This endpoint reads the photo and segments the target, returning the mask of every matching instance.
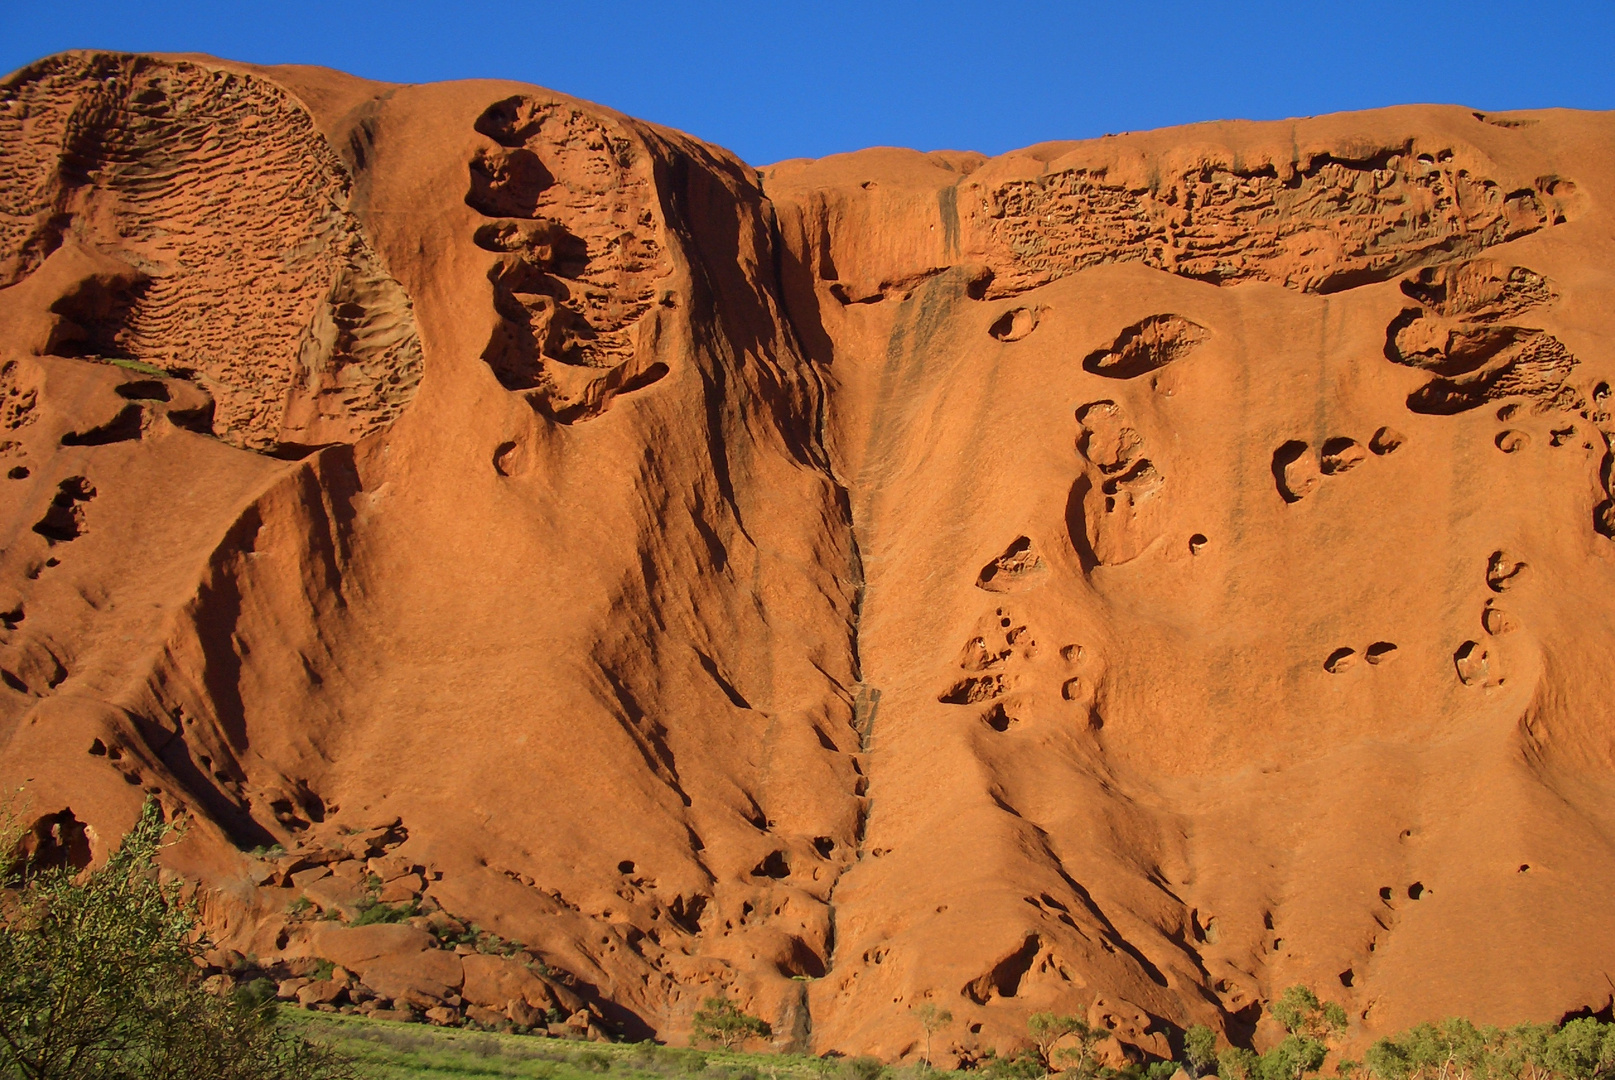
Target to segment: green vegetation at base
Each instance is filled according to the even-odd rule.
[[[196,906],[185,899],[180,882],[162,883],[155,860],[170,830],[153,802],[146,803],[139,822],[102,867],[82,872],[70,864],[44,865],[27,855],[24,832],[8,814],[0,825],[0,853],[24,852],[4,866],[4,905],[0,912],[0,1077],[33,1080],[192,1080],[346,1080],[354,1075],[340,1058],[278,1026],[276,1011],[258,996],[210,993],[193,962],[207,944],[196,932]]]
[[[454,1077],[504,1077],[524,1080],[836,1080],[1039,1080],[1055,1071],[1066,1080],[1166,1080],[1181,1066],[1191,1077],[1219,1077],[1223,1080],[1299,1080],[1326,1072],[1368,1080],[1615,1080],[1615,1025],[1584,1018],[1559,1025],[1521,1025],[1510,1029],[1481,1028],[1462,1020],[1423,1025],[1373,1044],[1362,1062],[1328,1059],[1347,1029],[1345,1011],[1302,987],[1291,987],[1268,1007],[1287,1036],[1263,1055],[1243,1048],[1218,1047],[1215,1033],[1200,1025],[1185,1031],[1179,1059],[1112,1068],[1099,1062],[1096,1045],[1110,1033],[1076,1016],[1040,1012],[1028,1019],[1027,1048],[1005,1056],[989,1054],[967,1071],[937,1070],[920,1063],[893,1067],[871,1057],[817,1058],[799,1055],[671,1048],[654,1044],[588,1043],[384,1021],[286,1008],[284,1024],[352,1061],[361,1076],[385,1080],[447,1080]],[[755,1032],[750,1018],[725,998],[712,998],[701,1009],[716,1025],[705,1037],[721,1046],[720,1033]],[[944,1033],[951,1019],[944,1010],[923,1013],[917,1006],[913,1019],[925,1034]]]
[[[1269,1013],[1285,1030],[1286,1036],[1279,1044],[1260,1056],[1249,1049],[1230,1047],[1217,1054],[1217,1075],[1223,1080],[1300,1080],[1322,1068],[1333,1045],[1347,1029],[1347,1014],[1338,1003],[1320,1001],[1311,990],[1303,986],[1291,986],[1269,1006]],[[1205,1037],[1196,1032],[1196,1043],[1204,1047]]]
[[[871,1057],[828,1058],[740,1052],[750,1042],[770,1037],[770,1026],[721,993],[707,998],[693,1016],[694,1040],[721,1048],[708,1052],[646,1044],[612,1044],[385,1021],[277,1006],[275,984],[263,977],[236,986],[223,974],[203,980],[198,962],[208,945],[180,881],[164,882],[155,861],[171,829],[150,801],[136,826],[102,867],[82,870],[65,861],[50,865],[33,856],[25,831],[0,807],[0,931],[0,1080],[428,1080],[452,1077],[506,1077],[536,1080],[758,1080],[931,1080],[944,1074],[929,1065],[933,1039],[953,1026],[952,1013],[926,1001],[910,1009],[925,1049],[919,1063],[891,1067]],[[1360,1063],[1335,1056],[1349,1025],[1344,1008],[1293,985],[1267,1007],[1285,1036],[1265,1053],[1219,1044],[1215,1032],[1197,1024],[1181,1034],[1179,1060],[1123,1064],[1109,1030],[1076,1015],[1041,1012],[1029,1016],[1026,1036],[1010,1056],[987,1051],[948,1076],[961,1080],[1039,1080],[1057,1071],[1068,1080],[1168,1080],[1180,1066],[1192,1077],[1225,1080],[1305,1080],[1326,1070],[1356,1080],[1615,1080],[1615,1025],[1592,1018],[1502,1028],[1479,1027],[1463,1019],[1421,1025],[1371,1045]],[[455,922],[452,939],[483,952],[509,953],[516,944]],[[414,904],[385,904],[371,897],[357,924],[393,922],[414,912]],[[312,974],[329,977],[335,967],[322,959]]]
[[[1331,1070],[1341,1076],[1389,1080],[1615,1080],[1615,1025],[1586,1016],[1559,1024],[1522,1024],[1509,1028],[1479,1027],[1464,1018],[1423,1024],[1370,1045],[1362,1061],[1338,1059]],[[1288,1034],[1279,1044],[1260,1056],[1246,1048],[1230,1047],[1217,1051],[1214,1033],[1202,1026],[1190,1027],[1184,1038],[1184,1068],[1194,1077],[1215,1073],[1219,1080],[1299,1080],[1319,1073],[1347,1029],[1348,1017],[1339,1004],[1320,1001],[1309,988],[1292,985],[1267,1010]]]
[[[768,1023],[743,1011],[724,994],[719,994],[707,998],[691,1018],[694,1041],[706,1044],[720,1046],[729,1051],[737,1050],[751,1039],[768,1037],[773,1033]]]
[[[1464,1019],[1420,1025],[1395,1037],[1380,1040],[1367,1051],[1364,1063],[1368,1072],[1382,1080],[1514,1080],[1553,1077],[1562,1080],[1609,1080],[1615,1076],[1615,1026],[1589,1017],[1574,1019],[1561,1026],[1525,1024],[1506,1029],[1476,1026]]]
[[[505,1077],[520,1080],[672,1080],[875,1080],[886,1070],[874,1059],[833,1060],[786,1054],[755,1054],[724,1050],[677,1049],[650,1043],[588,1043],[375,1020],[334,1014],[312,1013],[287,1007],[284,1024],[352,1060],[363,1076],[384,1080],[441,1080],[456,1077]]]
[[[1030,1047],[1009,1056],[999,1056],[991,1052],[977,1065],[976,1074],[988,1080],[1037,1080],[1055,1073],[1072,1080],[1167,1080],[1178,1068],[1176,1062],[1164,1061],[1143,1064],[1131,1064],[1119,1069],[1103,1064],[1098,1054],[1098,1044],[1112,1034],[1108,1029],[1090,1024],[1080,1016],[1039,1011],[1031,1015],[1027,1023]]]

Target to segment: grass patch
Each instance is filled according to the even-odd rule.
[[[282,1022],[304,1036],[324,1043],[353,1059],[365,1076],[381,1080],[446,1080],[463,1077],[512,1078],[516,1080],[813,1080],[849,1080],[847,1063],[804,1056],[679,1049],[649,1043],[631,1044],[576,1043],[558,1039],[443,1028],[284,1008]],[[872,1061],[878,1071],[899,1080],[919,1071],[883,1069]],[[931,1072],[933,1077],[962,1075]]]
[[[418,902],[411,901],[406,903],[392,904],[377,902],[361,903],[358,916],[352,920],[351,926],[360,926],[403,922],[418,914]]]
[[[136,360],[123,358],[103,358],[103,362],[141,374],[163,378],[175,377],[168,370]]]

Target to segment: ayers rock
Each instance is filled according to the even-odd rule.
[[[936,1055],[952,1062],[1014,1047],[1032,1010],[1085,1011],[1114,1031],[1112,1058],[1164,1056],[1190,1023],[1263,1045],[1262,1003],[1299,981],[1348,1006],[1355,1045],[1423,1019],[1541,1020],[1610,1007],[1615,966],[1615,405],[1615,114],[1412,107],[1277,123],[1223,123],[1036,147],[1002,156],[884,149],[757,169],[690,137],[532,86],[486,81],[414,86],[195,58],[69,52],[0,82],[1,783],[18,795],[40,853],[80,864],[103,857],[149,796],[191,823],[169,862],[199,888],[217,939],[272,974],[345,966],[298,989],[304,1001],[528,1024],[547,1007],[604,1032],[682,1040],[699,1001],[720,987],[773,1024],[779,1046],[896,1057],[918,1053],[917,1002],[951,1009]],[[368,898],[422,904],[413,924],[348,928]],[[447,916],[499,935],[499,948],[439,948]]]

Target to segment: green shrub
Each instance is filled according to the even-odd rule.
[[[571,1062],[585,1071],[598,1072],[608,1072],[611,1067],[611,1058],[605,1053],[598,1051],[584,1051],[572,1057]]]
[[[0,1074],[39,1080],[76,1080],[81,1077],[125,1077],[135,1080],[205,1077],[215,1080],[337,1080],[353,1076],[348,1065],[323,1049],[277,1028],[274,1007],[255,1003],[257,995],[216,995],[203,989],[195,961],[208,945],[197,931],[195,905],[182,897],[181,883],[162,884],[155,861],[169,831],[155,802],[147,802],[136,825],[103,867],[81,874],[70,868],[11,867],[6,876],[14,897],[0,926]],[[0,838],[0,850],[14,850],[14,835]]]
[[[1047,1074],[1047,1070],[1035,1053],[1023,1051],[1012,1056],[1004,1057],[993,1055],[988,1056],[979,1067],[979,1071],[989,1080],[1037,1080]]]
[[[1100,1068],[1093,1054],[1094,1045],[1109,1032],[1092,1027],[1084,1019],[1074,1015],[1063,1015],[1050,1012],[1040,1012],[1031,1014],[1027,1022],[1038,1062],[1049,1072],[1058,1066],[1061,1070],[1072,1074],[1072,1080],[1082,1080],[1099,1075]],[[1068,1036],[1075,1036],[1075,1045],[1055,1050],[1055,1044]]]
[[[1184,1066],[1191,1077],[1198,1077],[1215,1070],[1217,1065],[1216,1035],[1208,1026],[1196,1024],[1186,1030],[1184,1040]]]
[[[239,1003],[251,1008],[271,1006],[277,1001],[277,986],[271,979],[260,977],[237,987],[233,994]]]
[[[1609,1080],[1615,1076],[1615,1025],[1601,1023],[1595,1019],[1581,1018],[1560,1026],[1523,1024],[1511,1028],[1479,1027],[1464,1019],[1450,1019],[1439,1024],[1424,1023],[1398,1035],[1379,1040],[1366,1052],[1364,1065],[1378,1080],[1421,1080],[1438,1076],[1476,1080],[1514,1080],[1525,1075],[1551,1076],[1567,1080]]]
[[[1394,1036],[1382,1038],[1368,1048],[1363,1063],[1343,1059],[1335,1066],[1342,1077],[1365,1075],[1373,1080],[1615,1080],[1615,1025],[1592,1018],[1574,1019],[1561,1025],[1522,1024],[1509,1028],[1481,1027],[1458,1017],[1439,1023],[1423,1023]],[[1202,1075],[1214,1063],[1220,1080],[1297,1080],[1321,1070],[1331,1044],[1345,1032],[1348,1017],[1338,1004],[1320,1001],[1308,988],[1294,985],[1270,1005],[1269,1012],[1285,1029],[1287,1037],[1260,1057],[1247,1048],[1227,1047],[1217,1052],[1215,1035],[1199,1024],[1184,1033],[1184,1067],[1193,1075]]]
[[[769,1023],[744,1012],[724,994],[720,993],[707,998],[693,1016],[693,1035],[696,1040],[722,1046],[727,1050],[734,1050],[753,1038],[766,1037],[772,1034]]]
[[[873,1056],[861,1055],[841,1060],[836,1070],[841,1080],[879,1080],[884,1070],[883,1064]]]
[[[1321,1069],[1333,1044],[1347,1028],[1347,1014],[1338,1003],[1321,1001],[1308,987],[1297,985],[1289,988],[1269,1006],[1268,1012],[1287,1032],[1281,1043],[1261,1055],[1242,1047],[1229,1047],[1217,1051],[1215,1034],[1201,1024],[1191,1027],[1185,1034],[1184,1068],[1193,1076],[1204,1075],[1214,1064],[1219,1080],[1299,1080]]]
[[[378,902],[368,902],[360,905],[359,914],[352,921],[351,925],[358,926],[404,922],[418,913],[418,902],[410,901],[405,903],[389,904]]]
[[[1262,1075],[1259,1069],[1259,1058],[1252,1050],[1238,1047],[1226,1047],[1217,1054],[1217,1075],[1220,1080],[1262,1080]]]
[[[1615,1025],[1606,1025],[1590,1017],[1570,1021],[1546,1040],[1542,1055],[1543,1063],[1550,1071],[1573,1080],[1602,1080],[1615,1074]]]

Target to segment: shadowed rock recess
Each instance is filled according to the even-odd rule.
[[[18,796],[36,850],[77,866],[103,858],[149,796],[190,823],[168,864],[198,884],[221,968],[267,973],[304,1005],[682,1041],[700,1000],[722,987],[794,1049],[915,1057],[925,1000],[953,1011],[933,1056],[951,1064],[1017,1046],[1031,1011],[1083,1012],[1112,1031],[1108,1061],[1165,1056],[1191,1023],[1265,1046],[1264,1002],[1299,981],[1348,1006],[1355,1044],[1424,1019],[1543,1020],[1610,1007],[1615,964],[1615,226],[1615,114],[1418,107],[1269,124],[1225,123],[983,155],[882,149],[755,170],[719,148],[540,88],[496,81],[392,87],[312,68],[258,68],[206,58],[65,53],[0,81],[0,785]],[[353,926],[378,902],[409,922]]]

